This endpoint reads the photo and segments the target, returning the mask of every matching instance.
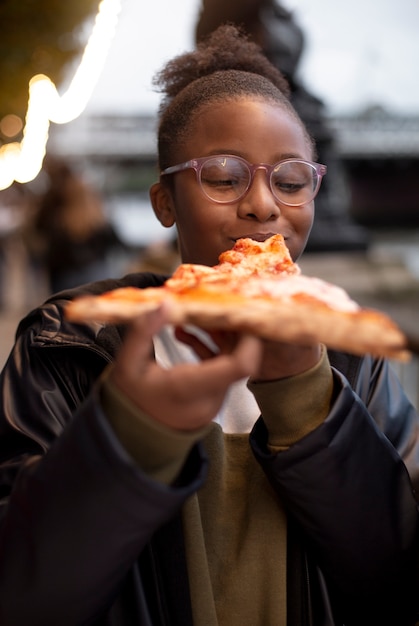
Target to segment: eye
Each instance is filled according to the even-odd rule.
[[[285,194],[297,194],[305,190],[311,190],[313,187],[313,174],[310,167],[302,163],[283,163],[272,173],[272,183],[277,190]]]
[[[227,187],[237,185],[239,181],[238,177],[228,170],[223,169],[218,166],[213,166],[209,168],[206,167],[202,172],[201,178],[203,183],[213,186],[223,186]]]
[[[211,161],[206,163],[201,172],[201,183],[205,186],[222,190],[226,190],[241,189],[247,185],[248,179],[248,175],[242,164],[230,159],[222,158],[224,159]]]
[[[286,180],[274,180],[274,184],[276,188],[286,193],[291,194],[299,192],[307,186],[307,182],[301,182]]]

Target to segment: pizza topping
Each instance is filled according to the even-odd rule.
[[[326,282],[322,279],[300,275],[289,277],[279,277],[276,279],[262,278],[261,280],[255,280],[249,279],[239,291],[248,297],[267,296],[273,298],[288,299],[297,296],[311,297],[315,300],[326,304],[330,307],[337,310],[351,312],[359,310],[359,305],[349,297],[349,295],[341,288]]]
[[[277,275],[285,273],[288,274],[299,274],[300,270],[299,266],[293,262],[282,235],[275,235],[263,242],[259,242],[248,238],[237,240],[232,250],[228,250],[221,254],[219,258],[220,264],[213,269],[218,272],[238,273],[241,275],[257,275],[270,274]]]
[[[234,284],[239,288],[251,278],[294,276],[299,275],[301,271],[298,265],[294,263],[285,244],[282,235],[275,235],[263,242],[259,242],[248,238],[240,239],[236,242],[233,248],[222,253],[219,258],[220,263],[214,267],[210,267],[196,264],[183,264],[178,267],[171,278],[166,281],[165,286],[172,291],[184,292],[199,285],[215,285],[221,289],[223,284],[228,284],[230,290]]]
[[[66,317],[72,321],[125,322],[156,308],[163,302],[168,302],[168,323],[176,325],[192,324],[203,329],[229,330],[252,333],[265,339],[303,345],[322,343],[331,348],[361,354],[368,353],[405,360],[411,355],[407,350],[407,338],[389,316],[376,310],[361,308],[344,290],[321,279],[302,275],[299,267],[292,259],[281,234],[261,242],[246,238],[238,240],[232,249],[220,254],[218,265],[212,267],[183,263],[162,286],[145,288],[125,287],[104,294],[83,296],[66,304]]]

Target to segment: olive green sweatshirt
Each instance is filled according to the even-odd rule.
[[[183,510],[183,522],[193,615],[195,626],[286,626],[286,516],[277,496],[251,452],[247,433],[224,433],[221,426],[215,423],[198,431],[188,432],[172,430],[139,411],[111,382],[108,368],[101,380],[101,400],[105,412],[123,446],[141,468],[156,480],[169,484],[176,478],[192,447],[198,440],[202,439],[210,460],[209,474],[205,486],[185,503]],[[333,384],[327,353],[324,349],[322,359],[315,367],[300,375],[276,381],[249,383],[248,388],[255,397],[269,433],[268,444],[273,454],[287,448],[315,428],[325,419],[330,407]]]

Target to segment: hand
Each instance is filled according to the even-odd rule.
[[[321,345],[319,344],[305,346],[265,340],[260,340],[262,347],[262,356],[259,367],[252,375],[252,379],[260,381],[276,380],[297,375],[310,369],[318,363],[321,357]],[[177,328],[176,337],[191,347],[202,360],[214,356],[214,352],[207,346],[201,343],[195,335],[187,332],[182,328]],[[230,352],[238,342],[240,336],[238,333],[227,331],[213,331],[209,334],[220,353]]]
[[[297,375],[310,369],[318,363],[321,357],[321,345],[319,344],[304,346],[268,341],[263,341],[263,350],[259,368],[252,376],[252,381],[260,381],[277,380]]]
[[[140,409],[156,420],[174,429],[183,430],[193,430],[204,426],[211,422],[219,411],[230,385],[237,380],[248,377],[258,371],[262,349],[261,340],[250,336],[235,336],[234,341],[230,337],[224,341],[219,354],[214,354],[196,339],[191,341],[198,356],[203,360],[199,363],[190,363],[180,364],[166,370],[155,362],[152,353],[152,337],[165,324],[168,317],[166,305],[158,310],[138,319],[130,328],[123,345],[115,361],[111,376],[113,383]]]

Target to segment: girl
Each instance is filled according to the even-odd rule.
[[[165,277],[139,273],[120,280],[95,283],[52,299],[20,323],[14,348],[1,376],[2,400],[0,413],[2,509],[0,576],[0,617],[4,626],[147,625],[209,626],[414,625],[416,614],[415,588],[418,515],[414,488],[418,481],[418,418],[386,362],[366,357],[362,360],[330,353],[321,345],[296,346],[219,332],[208,337],[186,329],[167,329],[164,308],[128,329],[98,325],[74,326],[63,320],[62,309],[70,297],[125,286],[161,285]],[[160,114],[158,151],[161,175],[150,194],[155,213],[164,227],[176,224],[182,262],[214,265],[220,254],[242,236],[262,240],[281,232],[295,261],[302,254],[313,222],[315,197],[325,168],[316,163],[313,143],[288,100],[286,81],[234,27],[224,26],[195,51],[172,60],[155,80],[165,93]],[[296,168],[311,177],[312,185],[301,193],[292,183]]]

